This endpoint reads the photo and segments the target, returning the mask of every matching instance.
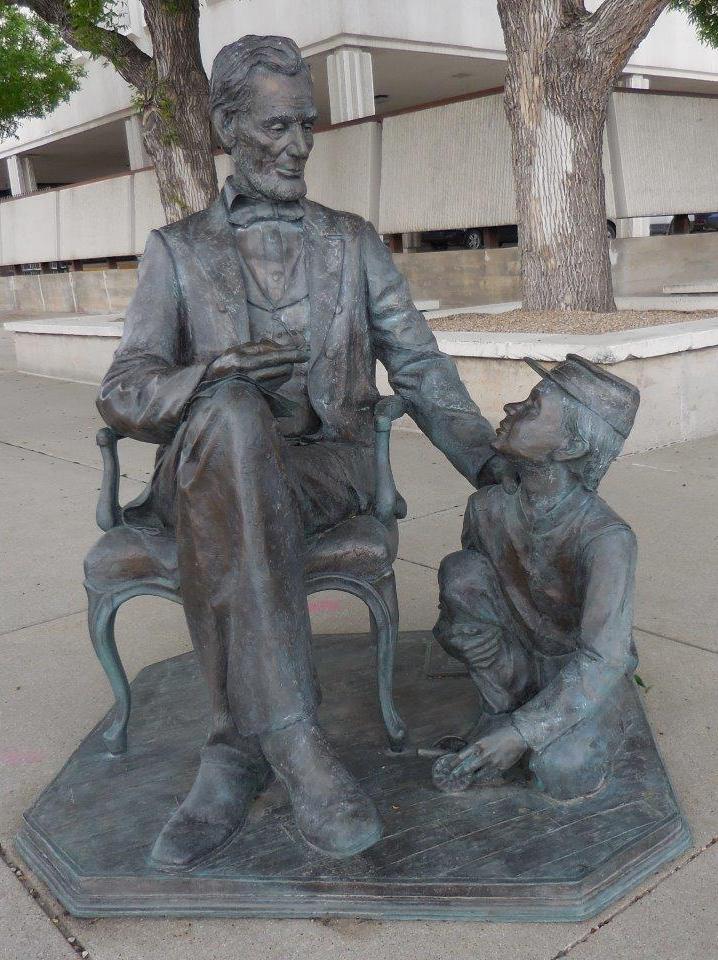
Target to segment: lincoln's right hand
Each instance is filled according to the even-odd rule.
[[[277,389],[290,378],[295,364],[305,362],[309,359],[309,346],[301,335],[287,337],[280,342],[267,339],[241,344],[226,351],[209,364],[205,376],[205,380],[214,381],[239,373],[244,374],[272,389]]]

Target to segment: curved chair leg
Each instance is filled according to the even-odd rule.
[[[115,756],[127,751],[127,729],[131,705],[131,695],[130,686],[116,646],[114,631],[115,618],[119,604],[112,594],[97,591],[86,583],[88,599],[88,624],[90,636],[95,652],[107,676],[116,699],[115,717],[103,736],[109,752]]]
[[[372,582],[371,586],[378,596],[380,603],[369,603],[372,629],[377,645],[377,672],[380,706],[392,751],[401,751],[406,739],[406,727],[395,706],[393,696],[393,678],[396,643],[398,636],[399,613],[394,573],[391,571],[379,580]]]

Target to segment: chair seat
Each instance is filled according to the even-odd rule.
[[[170,534],[161,531],[122,525],[107,531],[90,550],[85,560],[85,580],[96,588],[107,589],[115,585],[137,583],[143,581],[162,581],[171,589],[180,590],[176,541]],[[367,580],[375,579],[388,572],[396,558],[398,546],[398,535],[396,521],[386,527],[372,515],[361,515],[347,520],[308,539],[305,566],[305,579],[336,574],[344,574]]]

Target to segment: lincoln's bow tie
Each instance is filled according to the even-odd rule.
[[[298,201],[278,201],[260,200],[244,197],[238,197],[234,202],[228,218],[231,223],[240,227],[247,227],[257,222],[274,220],[299,221],[305,214],[302,206]]]

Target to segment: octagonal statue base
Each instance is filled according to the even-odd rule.
[[[525,783],[472,789],[460,795],[439,794],[431,782],[431,760],[411,751],[393,756],[384,748],[370,641],[364,634],[317,638],[317,659],[324,695],[321,720],[337,751],[375,799],[385,822],[385,838],[364,854],[342,861],[327,859],[306,846],[296,832],[284,790],[277,782],[255,803],[245,829],[214,862],[188,874],[160,873],[147,863],[156,835],[192,784],[207,723],[207,697],[192,653],[149,666],[134,681],[128,753],[117,758],[107,754],[101,737],[107,717],[92,731],[28,812],[16,845],[17,852],[73,915],[88,917],[126,915],[413,918],[521,921],[576,920],[593,916],[688,847],[691,840],[636,694],[625,751],[616,758],[615,775],[599,793],[573,802],[553,800]],[[478,710],[473,686],[449,660],[426,667],[426,633],[403,634],[397,652],[396,701],[411,731],[414,748],[467,728]]]

